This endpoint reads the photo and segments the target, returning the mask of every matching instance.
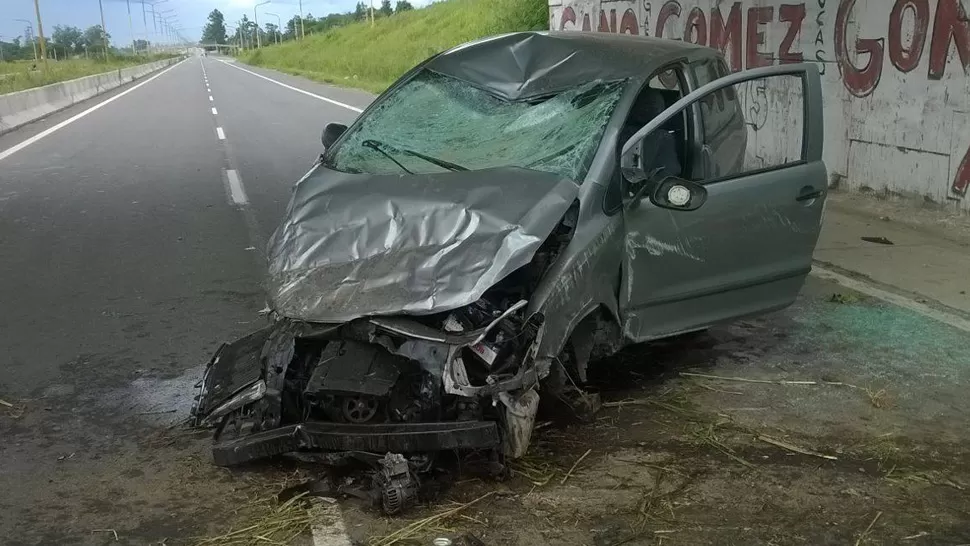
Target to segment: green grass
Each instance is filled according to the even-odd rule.
[[[148,57],[112,57],[107,61],[100,59],[74,59],[63,61],[57,61],[49,60],[46,71],[42,62],[26,61],[0,62],[0,94],[4,94],[106,72],[155,61],[169,57],[168,55],[157,55]]]
[[[410,68],[434,54],[464,42],[486,36],[516,31],[548,29],[548,5],[546,0],[445,0],[423,8],[377,19],[373,27],[366,21],[330,30],[325,33],[243,54],[240,59],[250,64],[279,70],[319,81],[380,92]]]

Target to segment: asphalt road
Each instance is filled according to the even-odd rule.
[[[320,134],[327,121],[350,122],[371,98],[367,94],[321,86],[275,74],[275,80],[346,105],[340,106],[264,79],[213,58],[191,58],[134,89],[130,86],[92,100],[0,138],[0,344],[0,399],[13,405],[0,410],[0,544],[107,543],[116,529],[124,542],[140,544],[201,531],[197,507],[185,502],[188,495],[213,500],[235,488],[188,480],[186,456],[204,458],[204,441],[191,437],[188,444],[154,441],[173,423],[186,416],[199,369],[219,344],[257,327],[264,301],[260,285],[265,269],[259,252],[284,210],[292,185],[321,153]],[[99,108],[53,131],[49,130],[103,102]]]

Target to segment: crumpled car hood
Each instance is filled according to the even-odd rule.
[[[513,271],[529,263],[542,242],[550,234],[577,196],[580,187],[574,182],[552,174],[510,167],[473,171],[415,175],[377,175],[343,173],[321,167],[297,184],[284,220],[271,239],[269,247],[269,293],[273,309],[291,319],[321,322],[344,322],[364,316],[401,314],[422,315],[455,309],[478,300],[486,290]]]

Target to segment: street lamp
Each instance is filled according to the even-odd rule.
[[[108,58],[108,42],[106,29],[105,22],[104,13],[102,0],[98,0],[101,20],[101,36],[103,45],[105,62],[107,62]]]
[[[269,4],[272,2],[269,0],[268,0],[258,3],[254,7],[254,18],[256,27],[257,49],[261,47],[261,42],[259,34],[260,28],[259,28],[257,8],[263,5]]]
[[[33,27],[32,23],[28,20],[22,19],[14,19],[19,22],[23,22],[27,24],[31,42],[33,47],[35,62],[38,60],[37,44],[33,37],[34,32],[33,31]]]
[[[281,35],[280,31],[281,27],[281,19],[279,15],[274,13],[266,12],[263,13],[266,15],[274,16],[276,17],[278,21],[277,30],[277,44],[281,44]]]

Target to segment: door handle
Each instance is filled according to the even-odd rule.
[[[816,190],[814,187],[808,186],[802,188],[798,196],[796,197],[796,201],[800,202],[805,201],[816,199],[822,196],[824,190]]]

